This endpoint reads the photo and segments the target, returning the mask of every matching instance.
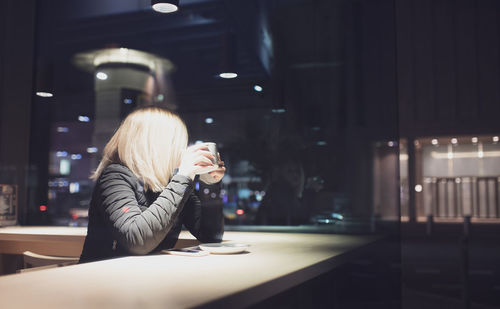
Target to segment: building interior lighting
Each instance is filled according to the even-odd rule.
[[[283,108],[278,108],[276,109],[272,109],[272,113],[278,113],[276,114],[284,113],[287,111]]]
[[[178,11],[179,7],[179,0],[152,0],[151,3],[152,8],[157,12],[162,13],[172,13]]]
[[[210,117],[208,117],[205,119],[205,123],[208,124],[212,124],[214,121],[214,119]]]
[[[471,141],[473,142],[471,143],[477,143],[478,142],[478,138],[476,137],[472,137]]]
[[[61,133],[65,133],[69,132],[69,128],[67,127],[57,127],[57,132]]]
[[[457,144],[458,142],[457,138],[452,138],[451,141],[452,144]]]
[[[87,149],[87,153],[97,153],[98,149],[97,147],[88,147]]]
[[[444,153],[440,152],[433,152],[435,151],[431,152],[431,156],[436,159],[450,159],[451,154],[451,158],[460,159],[458,158],[462,158],[493,157],[500,157],[500,151],[489,151],[467,152],[453,152],[455,153],[448,152]]]
[[[423,188],[422,185],[418,184],[416,185],[415,186],[415,191],[418,192],[422,192]]]
[[[499,141],[499,137],[497,136],[493,136],[492,140],[494,141],[492,142],[496,142],[495,143]]]
[[[436,139],[432,139],[431,143],[433,144],[431,145],[438,145],[438,140]]]

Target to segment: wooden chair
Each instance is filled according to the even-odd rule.
[[[38,254],[28,251],[23,252],[24,268],[18,271],[22,272],[20,273],[29,271],[45,269],[49,268],[65,266],[75,264],[79,262],[79,258],[75,257],[70,257],[50,256]]]

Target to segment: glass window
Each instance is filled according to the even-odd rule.
[[[104,146],[123,118],[135,108],[146,105],[157,105],[177,111],[188,125],[191,143],[202,141],[216,142],[228,171],[220,184],[211,186],[197,181],[195,190],[204,203],[223,203],[226,225],[292,226],[298,230],[352,231],[371,232],[378,223],[399,221],[398,135],[395,81],[394,13],[392,1],[312,1],[300,0],[278,1],[230,1],[184,0],[176,13],[164,14],[153,11],[149,1],[41,0],[37,12],[36,80],[38,93],[33,102],[33,127],[37,137],[31,141],[34,186],[30,187],[30,222],[34,224],[84,225],[93,184],[89,177],[98,164]]]

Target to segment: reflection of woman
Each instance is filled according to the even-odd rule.
[[[307,223],[308,219],[308,211],[301,202],[302,194],[304,186],[304,173],[302,165],[299,160],[290,158],[279,163],[273,172],[272,181],[258,210],[257,217],[257,223],[267,225],[295,225]]]
[[[203,174],[202,181],[213,184],[223,178],[225,167],[218,168],[212,162],[213,156],[206,145],[199,144],[186,148],[188,138],[185,124],[178,116],[166,110],[156,107],[147,107],[133,112],[123,122],[104,149],[103,159],[92,177],[96,182],[89,208],[89,220],[88,231],[80,261],[84,262],[132,254],[145,254],[174,246],[178,238],[183,223],[197,239],[203,242],[220,242],[223,232],[223,222],[222,209],[201,207],[200,200],[193,194],[193,178],[198,174]],[[219,166],[223,165],[219,158]]]

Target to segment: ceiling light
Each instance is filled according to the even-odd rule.
[[[40,56],[37,60],[36,65],[36,69],[35,92],[37,96],[45,98],[54,97],[54,86],[53,71],[53,67],[52,62],[50,57],[46,57]]]
[[[97,71],[96,76],[99,80],[105,80],[109,77],[108,76],[106,73],[102,72],[98,72]]]
[[[152,0],[151,3],[153,10],[154,10],[161,13],[172,13],[177,11],[178,9],[179,4],[179,0]]]
[[[235,78],[238,76],[237,71],[237,45],[235,33],[227,32],[220,35],[219,65],[218,72],[218,76],[222,78],[229,79]]]
[[[229,79],[236,78],[238,76],[237,73],[229,72],[223,72],[225,73],[221,73],[218,75],[222,78]]]
[[[438,145],[438,140],[436,139],[432,139],[431,143],[433,144],[431,145]]]
[[[452,138],[451,141],[452,144],[457,144],[458,142],[457,138]]]
[[[212,124],[214,121],[214,119],[210,117],[208,117],[205,119],[205,123],[208,124]]]
[[[498,142],[499,141],[499,137],[497,136],[493,136],[492,140],[494,141],[492,142]]]
[[[49,92],[45,92],[40,91],[36,92],[36,95],[42,97],[53,97],[53,94]]]
[[[478,138],[476,137],[472,137],[471,141],[473,142],[471,143],[477,143],[478,142]]]
[[[257,92],[262,92],[263,90],[263,88],[259,85],[254,85],[254,90]]]

